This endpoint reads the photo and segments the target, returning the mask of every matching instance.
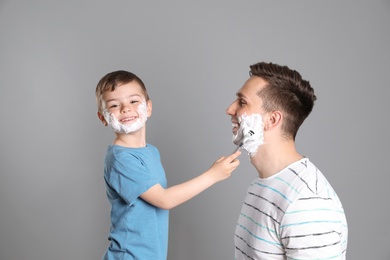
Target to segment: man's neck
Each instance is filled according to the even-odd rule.
[[[303,158],[296,150],[294,141],[287,141],[277,144],[279,145],[271,144],[265,144],[261,146],[256,154],[251,158],[251,162],[254,166],[258,172],[260,178],[267,178],[279,172],[285,168],[289,165]]]

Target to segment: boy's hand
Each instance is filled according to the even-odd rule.
[[[209,176],[216,182],[218,182],[227,179],[235,169],[239,166],[240,162],[237,158],[241,153],[242,152],[238,151],[229,156],[220,158],[216,161],[213,164],[208,171]]]

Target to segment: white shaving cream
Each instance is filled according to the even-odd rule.
[[[106,109],[103,112],[104,117],[109,126],[113,129],[114,132],[122,134],[126,134],[134,132],[138,130],[144,126],[146,121],[147,121],[147,106],[145,101],[141,101],[143,102],[138,106],[137,113],[138,111],[138,117],[132,124],[128,125],[127,125],[120,123],[116,117]]]
[[[257,150],[260,145],[264,144],[264,124],[262,118],[260,114],[254,114],[248,115],[244,114],[238,118],[240,126],[237,132],[233,137],[233,144],[239,145],[243,142],[242,148],[247,151],[250,156],[254,156],[256,154]],[[252,134],[249,134],[251,130]]]

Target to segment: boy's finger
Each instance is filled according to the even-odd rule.
[[[231,162],[232,161],[238,157],[240,154],[241,156],[241,151],[239,150],[229,156],[228,158]]]

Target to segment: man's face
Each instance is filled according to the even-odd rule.
[[[264,111],[262,108],[263,103],[261,98],[259,97],[257,93],[266,86],[267,82],[263,79],[256,76],[251,76],[245,83],[242,88],[236,93],[237,99],[227,108],[226,113],[231,116],[231,120],[233,128],[232,131],[235,136],[240,126],[240,118],[244,115],[248,115],[257,114],[264,115]]]

